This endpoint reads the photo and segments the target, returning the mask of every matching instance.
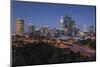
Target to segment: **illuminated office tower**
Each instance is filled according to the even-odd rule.
[[[62,30],[65,26],[64,25],[63,15],[62,17],[61,15],[61,21],[60,19],[61,26],[60,24]]]
[[[68,32],[68,34],[72,34],[72,33],[75,29],[75,22],[72,18],[67,15],[63,16],[61,16],[61,21],[60,19],[61,26],[60,24],[61,28],[62,29]]]
[[[79,27],[76,27],[75,29],[75,33],[76,35],[79,34],[80,30]]]
[[[84,36],[87,36],[88,30],[87,29],[87,25],[83,25],[83,30]]]
[[[54,37],[56,32],[56,28],[52,28],[54,29],[50,29],[50,33],[51,37]]]
[[[74,30],[76,28],[75,21],[73,19],[70,23],[69,28],[70,30]]]
[[[17,19],[16,22],[16,33],[19,34],[23,34],[24,32],[24,20],[22,19]]]
[[[91,31],[89,31],[91,36],[93,36],[94,32],[94,27],[92,26],[90,26],[89,30]]]
[[[48,32],[49,29],[48,26],[42,26],[40,27],[41,35],[42,35],[46,36]]]
[[[90,33],[93,33],[94,31],[94,27],[92,26],[90,26]]]
[[[83,25],[83,32],[86,33],[87,31],[87,25]]]
[[[69,25],[70,21],[71,23],[71,18],[68,16],[61,16],[61,28],[66,28],[67,29]]]
[[[33,33],[35,30],[35,26],[32,25],[34,24],[29,23],[29,27],[28,25],[29,29],[29,33]]]
[[[66,15],[65,16],[61,16],[61,21],[60,19],[61,26],[60,24],[61,28],[65,28],[70,30],[74,28],[75,28],[75,22],[76,21],[72,20],[72,18]]]

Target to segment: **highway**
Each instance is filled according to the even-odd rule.
[[[37,40],[39,39],[20,39],[16,41],[22,41],[24,43],[35,43],[33,42],[37,43],[41,42],[48,43],[51,45],[53,45],[58,48],[66,49],[70,49],[70,50],[75,52],[73,53],[78,53],[79,52],[82,56],[91,57],[95,57],[96,53],[96,50],[92,49],[88,47],[83,46],[69,42],[58,40],[54,39],[52,40],[48,39],[50,40],[42,39]],[[14,43],[14,40],[13,41]],[[23,46],[23,45],[22,44],[22,46]]]

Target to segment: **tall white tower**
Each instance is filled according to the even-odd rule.
[[[83,25],[83,32],[87,32],[87,25]]]
[[[62,30],[64,27],[64,25],[63,16],[61,16],[60,23],[61,23],[60,26]]]

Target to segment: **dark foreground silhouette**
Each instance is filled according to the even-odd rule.
[[[12,66],[22,66],[31,65],[35,65],[50,64],[65,63],[78,62],[95,61],[96,58],[95,57],[91,58],[82,56],[81,55],[78,51],[78,53],[75,53],[69,49],[66,49],[56,48],[52,45],[46,43],[40,42],[42,43],[30,43],[24,46],[19,48],[13,47],[12,50],[12,58],[13,56],[12,61]]]

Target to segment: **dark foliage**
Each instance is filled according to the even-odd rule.
[[[90,60],[88,59],[87,61],[87,58],[82,57],[80,53],[73,53],[75,52],[68,50],[70,49],[64,49],[56,48],[52,45],[50,45],[46,43],[40,42],[42,43],[37,43],[39,44],[35,43],[31,44],[33,43],[31,43],[24,46],[20,48],[14,48],[13,46],[12,53],[13,51],[12,55],[13,57],[12,62],[13,66],[17,66],[30,65],[34,65],[47,64],[62,63],[73,62],[88,61]]]

